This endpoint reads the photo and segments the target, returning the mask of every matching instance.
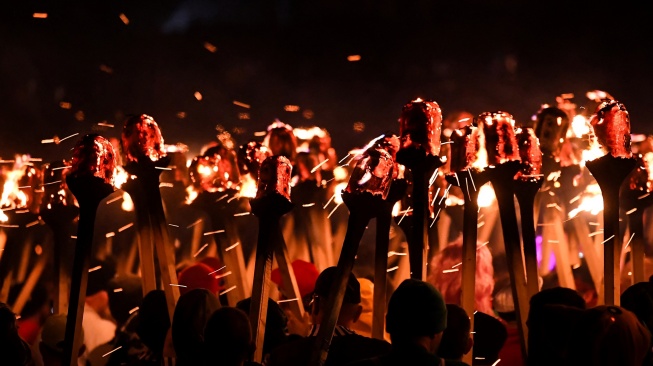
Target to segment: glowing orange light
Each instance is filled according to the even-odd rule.
[[[252,178],[250,174],[248,174],[241,176],[241,184],[239,194],[240,197],[244,197],[253,198],[256,196],[257,188],[257,181]]]
[[[110,67],[104,64],[101,64],[99,68],[100,68],[100,70],[108,74],[112,74],[113,73],[113,69]]]
[[[356,62],[361,60],[361,56],[359,55],[349,55],[347,58],[348,61],[352,62]]]
[[[33,13],[33,18],[44,19],[46,19],[48,16],[48,14],[46,13]]]
[[[305,119],[309,119],[309,120],[313,118],[314,117],[314,113],[313,111],[309,109],[305,109],[302,114]]]
[[[197,90],[194,94],[194,97],[199,101],[201,101],[203,97],[202,98],[202,94],[198,91]]]
[[[284,105],[284,110],[288,112],[298,112],[300,108],[299,106],[295,105],[286,105],[285,107]]]
[[[250,105],[245,103],[234,100],[233,103],[234,105],[242,107],[248,109],[251,107]]]
[[[209,52],[214,53],[217,51],[217,47],[209,42],[204,42],[204,48],[208,50]]]
[[[59,104],[62,109],[71,109],[71,103],[67,102],[60,102],[60,104]]]
[[[129,20],[125,14],[121,13],[119,16],[122,22],[126,25],[128,25],[130,21]]]

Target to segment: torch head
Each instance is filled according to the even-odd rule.
[[[319,159],[316,153],[306,152],[298,152],[296,158],[296,162],[297,174],[299,178],[299,182],[309,181],[310,180],[315,181],[318,185],[321,181],[321,171],[319,165]]]
[[[520,161],[519,150],[515,135],[514,127],[515,123],[513,116],[507,112],[499,111],[494,112],[483,112],[478,118],[479,137],[481,141],[481,145],[486,148],[488,165],[496,165],[511,161]]]
[[[241,146],[238,151],[238,159],[241,175],[247,174],[247,173],[251,174],[253,178],[257,178],[260,167],[263,161],[269,156],[270,156],[269,151],[266,147],[259,142],[252,140]]]
[[[44,197],[41,203],[41,209],[52,207],[57,204],[62,205],[72,205],[74,202],[74,196],[69,191],[65,182],[66,175],[69,173],[71,166],[70,162],[65,160],[57,160],[46,165],[43,171]]]
[[[402,112],[399,121],[400,125],[401,149],[408,149],[413,148],[422,150],[428,155],[438,156],[440,149],[440,140],[442,124],[442,112],[438,104],[434,101],[425,101],[419,98],[403,106]]]
[[[150,116],[145,114],[135,116],[131,116],[127,118],[124,124],[122,134],[122,145],[128,161],[138,161],[141,157],[146,157],[153,161],[157,161],[162,157],[166,155],[163,144],[163,139],[157,122]]]
[[[189,169],[189,176],[193,186],[208,192],[221,192],[230,189],[237,189],[240,180],[240,176],[237,165],[235,152],[225,148],[219,144],[206,150],[202,156],[198,156],[194,158]]]
[[[535,123],[534,132],[540,143],[540,148],[544,154],[551,155],[557,158],[559,157],[562,144],[569,127],[569,117],[564,111],[556,107],[549,107],[543,109],[538,112]]]
[[[258,187],[256,195],[256,199],[264,198],[264,196],[276,194],[284,197],[290,202],[290,184],[292,172],[292,166],[288,158],[284,156],[275,155],[267,158],[263,161],[259,172]]]
[[[87,134],[78,141],[73,150],[73,156],[69,175],[75,177],[89,176],[101,178],[106,183],[112,185],[113,183],[116,166],[116,155],[112,145],[108,140],[101,136],[96,134]]]
[[[399,150],[401,145],[399,136],[391,132],[386,132],[383,138],[377,141],[376,147],[386,150],[391,156],[394,161],[396,158],[396,154]]]
[[[358,194],[367,192],[373,195],[379,195],[386,200],[392,180],[394,168],[394,162],[390,153],[383,149],[379,148],[370,148],[357,158],[347,186],[345,191],[349,193]]]
[[[542,169],[542,154],[537,136],[532,128],[524,127],[516,129],[516,135],[521,162],[521,167],[519,175],[520,179],[525,180],[530,180],[540,176]]]
[[[629,114],[625,106],[621,103],[615,100],[608,100],[599,104],[594,115],[590,118],[590,124],[599,143],[607,153],[615,157],[626,158],[632,157],[631,146],[630,123]]]
[[[268,133],[263,144],[270,150],[271,155],[277,156],[276,155],[287,157],[290,161],[294,161],[297,147],[297,140],[293,132],[292,127],[282,122],[278,121],[268,126]]]
[[[479,148],[478,133],[478,129],[473,126],[470,125],[454,130],[451,135],[450,154],[449,161],[450,163],[449,172],[459,172],[470,168],[475,161]]]

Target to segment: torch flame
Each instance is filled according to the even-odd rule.
[[[483,208],[491,207],[496,200],[496,196],[493,188],[490,184],[486,184],[481,186],[478,194],[477,203],[478,207]]]
[[[588,185],[582,195],[579,206],[569,212],[568,217],[572,218],[576,217],[579,213],[584,212],[588,212],[594,216],[600,213],[604,209],[603,204],[603,200],[600,188],[597,183],[593,183]]]
[[[24,167],[29,164],[30,157],[26,155],[16,155],[15,160],[14,169],[5,173],[5,181],[2,193],[0,197],[0,207],[9,207],[10,209],[17,208],[24,208],[27,204],[27,195],[20,189],[19,184],[20,179],[23,177],[25,171]]]
[[[590,137],[590,142],[588,148],[582,151],[582,158],[580,164],[581,167],[584,167],[587,161],[592,161],[605,155],[605,152],[598,142],[595,136],[592,134]]]
[[[113,185],[118,189],[120,189],[123,184],[126,183],[129,178],[129,174],[126,172],[122,166],[116,166],[116,168],[114,172],[114,180]]]
[[[568,137],[572,137],[581,138],[589,134],[590,130],[590,126],[588,121],[585,116],[581,115],[574,116],[571,124],[571,128],[568,131]]]
[[[478,150],[476,156],[476,160],[472,163],[472,167],[480,170],[484,170],[488,165],[488,155],[486,147],[486,143],[483,128],[478,128],[478,144],[479,142]],[[490,121],[491,123],[491,118],[488,117]]]
[[[199,193],[199,191],[191,184],[186,188],[187,196],[185,203],[188,205],[192,204],[193,201],[198,197]]]
[[[343,203],[342,195],[342,191],[343,191],[347,188],[348,182],[340,182],[342,183],[338,183],[335,187],[335,193],[334,202],[339,205]]]
[[[257,187],[257,181],[252,178],[250,174],[245,175],[241,176],[241,184],[239,194],[240,197],[252,198],[256,197]]]

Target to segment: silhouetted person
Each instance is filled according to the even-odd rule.
[[[246,313],[238,308],[224,307],[215,311],[208,320],[204,333],[205,361],[206,366],[230,366],[259,365],[249,361],[252,357],[255,347],[252,337],[251,323]]]
[[[176,355],[176,366],[181,366],[188,365],[192,366],[199,365],[203,362],[203,337],[205,325],[209,318],[220,306],[220,304],[216,296],[208,290],[204,289],[194,289],[185,294],[180,297],[175,308],[172,325],[172,339]]]
[[[567,356],[567,365],[572,366],[580,365],[597,366],[619,365],[624,366],[638,366],[642,365],[650,347],[651,337],[649,330],[644,327],[633,313],[623,308],[615,306],[600,306],[584,311],[580,317],[570,336],[570,341]]]
[[[358,335],[350,329],[351,325],[357,321],[361,313],[362,309],[360,305],[361,297],[360,284],[352,273],[349,278],[346,290],[326,362],[327,366],[344,364],[376,356],[387,352],[390,346],[387,342]],[[311,312],[313,323],[313,328],[308,337],[288,342],[274,350],[270,356],[268,366],[303,366],[308,365],[319,328],[323,318],[326,314],[327,309],[325,309],[330,293],[331,286],[336,278],[336,267],[330,267],[321,272],[315,284],[314,297]]]
[[[530,300],[530,308],[527,321],[528,329],[528,366],[561,364],[565,356],[565,349],[570,336],[569,335],[581,311],[585,309],[586,303],[580,294],[572,289],[560,287],[546,289],[532,296]]]
[[[16,316],[6,304],[0,302],[0,360],[2,364],[20,366],[33,365],[29,344],[19,337],[16,321]]]
[[[447,326],[447,309],[442,294],[429,283],[413,279],[407,279],[400,284],[390,298],[386,318],[386,329],[391,338],[392,348],[388,354],[354,363],[351,366],[370,366],[374,365],[391,366],[422,366],[445,365],[444,360],[436,355],[442,339],[443,332]]]
[[[473,344],[473,339],[471,336],[471,323],[469,318],[464,309],[457,305],[453,304],[447,304],[447,327],[444,331],[440,345],[437,352],[438,356],[447,360],[446,365],[468,365],[462,361],[463,356],[471,351]]]

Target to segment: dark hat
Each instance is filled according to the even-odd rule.
[[[336,279],[337,271],[337,267],[330,267],[322,271],[316,280],[314,292],[318,296],[327,298],[330,294],[332,285]],[[350,273],[349,279],[344,297],[344,303],[355,304],[359,304],[361,301],[360,283],[353,273]]]
[[[109,282],[116,276],[116,264],[114,258],[108,257],[103,260],[96,258],[91,259],[89,267],[86,295],[89,296],[96,294],[101,291],[109,291]]]
[[[446,328],[447,320],[447,309],[442,295],[434,286],[429,283],[413,279],[406,279],[397,288],[392,295],[389,302],[386,318],[386,331],[392,335],[417,336],[431,336],[441,332]]]
[[[112,316],[116,321],[119,326],[123,325],[129,318],[132,314],[134,309],[141,306],[143,301],[142,280],[140,276],[129,274],[117,276],[110,280],[108,284],[109,290],[108,294],[109,300],[109,307]]]

